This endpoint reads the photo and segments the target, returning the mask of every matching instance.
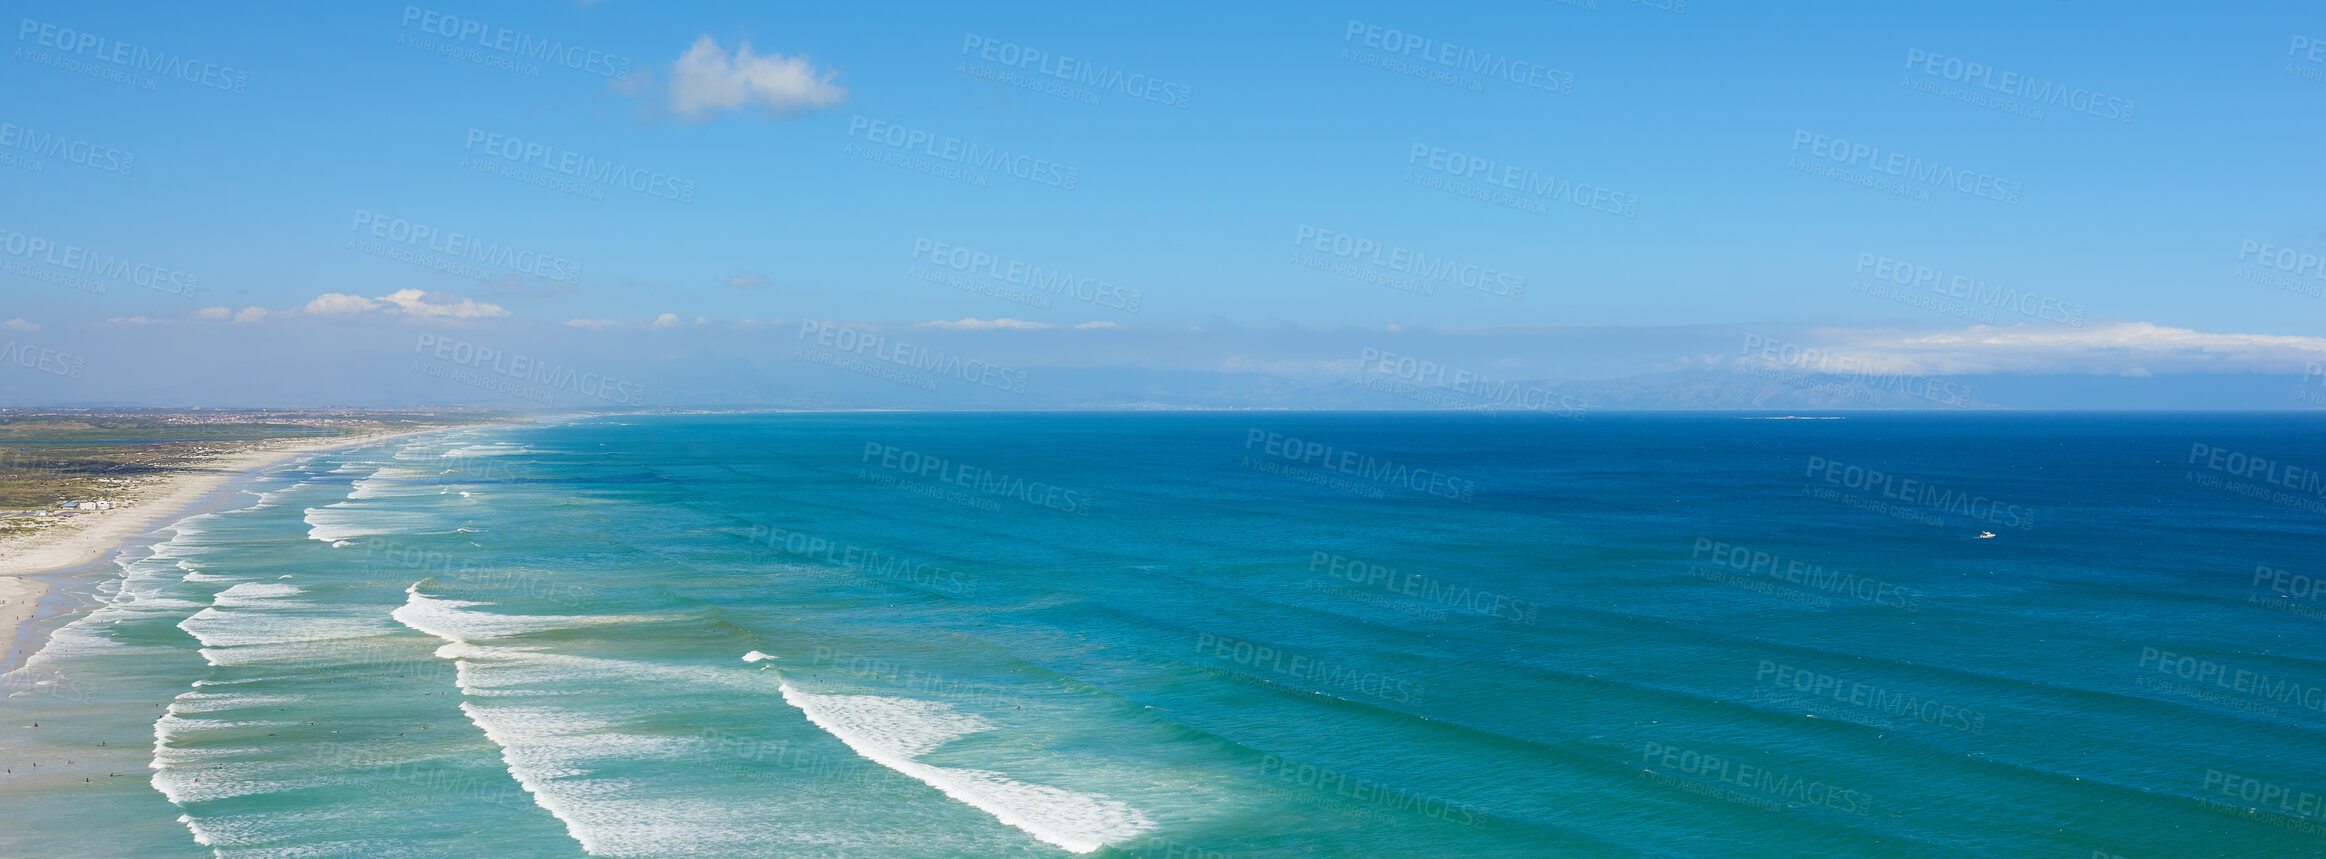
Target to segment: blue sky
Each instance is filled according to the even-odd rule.
[[[1387,4],[1096,10],[1078,5],[609,3],[277,5],[230,13],[167,4],[17,3],[0,120],[19,128],[1,230],[199,277],[195,297],[115,282],[102,296],[54,283],[55,264],[17,253],[0,276],[0,317],[52,349],[101,354],[160,337],[211,353],[353,340],[435,323],[589,356],[669,347],[671,336],[746,350],[752,323],[822,318],[901,332],[937,320],[1015,320],[1085,335],[1006,345],[1032,328],[989,329],[987,347],[1062,367],[1100,351],[1152,367],[1166,350],[1199,371],[1345,363],[1346,342],[1305,357],[1276,334],[1191,351],[1155,333],[1199,326],[1259,332],[1518,332],[1463,359],[1528,374],[1657,372],[1735,352],[1736,326],[1863,349],[1921,372],[2299,372],[2326,315],[2316,258],[2326,256],[2317,129],[2325,98],[2325,14],[2308,4],[2078,8],[2054,3],[1881,10],[1860,4],[1527,3],[1454,10]],[[1140,302],[1013,302],[914,275],[939,246],[1103,281]],[[578,194],[465,167],[526,143],[663,176],[687,201],[577,180]],[[555,262],[446,272],[382,256],[397,244],[358,228],[401,221]],[[871,142],[887,126],[1024,157],[1037,181],[970,166],[964,182],[861,156],[944,160]],[[1980,324],[2046,338],[2039,362],[1903,354],[1865,331],[1944,336]],[[464,21],[486,35],[577,47],[582,71],[468,43],[468,58],[425,50]],[[1518,298],[1446,281],[1394,288],[1400,251],[1524,282]],[[119,43],[217,66],[210,86],[106,62]],[[1029,86],[993,81],[1029,51],[1117,74],[1094,86],[1018,70]],[[2251,360],[2131,361],[2105,355],[2193,341]],[[152,80],[151,90],[59,65],[66,57]],[[1516,208],[1449,192],[1447,182],[1518,197]],[[1335,258],[1334,236],[1382,251]],[[68,30],[101,40],[76,52],[57,49]],[[1978,299],[2004,287],[2030,298],[2008,306]],[[85,399],[134,397],[83,379]],[[265,393],[264,377],[241,379],[244,399]],[[1889,296],[1865,287],[1909,271]],[[1591,330],[1588,345],[1548,332]]]

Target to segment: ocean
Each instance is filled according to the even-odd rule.
[[[187,518],[137,546],[0,688],[0,857],[817,856],[1461,857],[1826,856],[2254,857],[2326,854],[2326,470],[2326,424],[2312,416],[2064,414],[1594,415],[1219,413],[851,413],[578,417],[418,436],[320,455],[257,474],[225,508]]]

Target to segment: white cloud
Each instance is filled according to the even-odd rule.
[[[1055,327],[1050,324],[1018,320],[1004,317],[988,321],[972,318],[949,321],[942,320],[919,323],[919,327],[955,330],[1039,330]]]
[[[1092,321],[1076,325],[1075,328],[1081,330],[1110,329],[1119,329],[1123,326],[1111,321]]]
[[[731,287],[745,289],[758,289],[773,286],[773,281],[765,275],[757,272],[739,270],[734,274],[727,278],[725,284]]]
[[[341,293],[326,293],[312,300],[302,308],[302,312],[313,315],[351,315],[375,311],[388,311],[412,317],[467,319],[504,317],[512,315],[500,306],[442,293],[430,294],[417,289],[404,289],[376,299]],[[264,317],[265,310],[247,307],[242,314],[247,315],[257,309],[259,314],[248,321]]]
[[[154,319],[140,315],[129,317],[112,317],[107,319],[107,323],[114,324],[146,325],[151,324],[166,324],[171,320],[161,319]]]
[[[35,331],[39,330],[40,326],[34,323],[29,322],[21,318],[12,318],[0,323],[0,325],[12,329],[22,331]]]
[[[404,289],[379,299],[395,305],[408,315],[462,319],[505,317],[512,314],[497,305],[459,298],[448,294],[429,294],[417,289]]]
[[[641,326],[654,329],[670,329],[684,326],[687,322],[674,313],[663,313],[651,320],[643,321],[577,318],[564,322],[566,326],[596,331],[603,331],[612,329]],[[696,325],[707,324],[707,318],[699,317],[695,320]]]
[[[339,293],[325,293],[312,300],[302,308],[302,312],[313,315],[348,315],[374,310],[380,307],[378,302],[355,295]]]
[[[745,41],[731,58],[710,35],[703,35],[671,66],[670,105],[678,114],[700,121],[720,111],[737,109],[756,104],[772,117],[836,105],[846,97],[846,89],[831,82],[836,72],[816,70],[804,56],[786,58],[778,54],[758,55]]]
[[[1964,329],[1913,335],[1894,330],[1822,329],[1808,336],[1796,347],[1821,350],[1826,354],[1814,359],[1832,367],[1847,364],[1852,371],[1938,375],[1972,375],[1996,373],[2139,374],[2205,372],[2301,372],[2309,362],[2326,358],[2326,337],[2205,332],[2144,322],[2103,322],[2074,328],[2039,323],[2004,326],[1975,325]],[[1757,350],[1735,361],[1741,366],[1766,363],[1765,350]],[[1790,356],[1777,363],[1798,365]]]
[[[231,318],[232,310],[227,307],[212,307],[203,309],[197,312],[197,318],[208,320],[225,320]]]
[[[234,323],[250,323],[262,321],[269,315],[269,311],[265,308],[254,306],[248,306],[239,311],[233,318]]]

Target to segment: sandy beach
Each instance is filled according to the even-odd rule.
[[[258,443],[253,449],[222,455],[136,488],[127,495],[133,502],[97,514],[82,514],[39,533],[0,542],[0,654],[5,652],[50,586],[32,576],[89,565],[105,559],[129,539],[174,522],[226,484],[253,471],[305,455],[463,427],[440,428],[321,439],[277,439]]]

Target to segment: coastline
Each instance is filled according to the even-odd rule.
[[[137,495],[135,503],[94,515],[94,523],[59,526],[0,546],[0,671],[9,670],[42,646],[44,641],[17,641],[20,628],[36,617],[39,604],[52,590],[40,577],[88,567],[104,562],[131,541],[192,514],[217,491],[260,470],[305,456],[425,434],[501,424],[469,424],[325,439],[277,439],[260,442],[256,448],[218,456],[179,473],[156,479],[155,485]]]

